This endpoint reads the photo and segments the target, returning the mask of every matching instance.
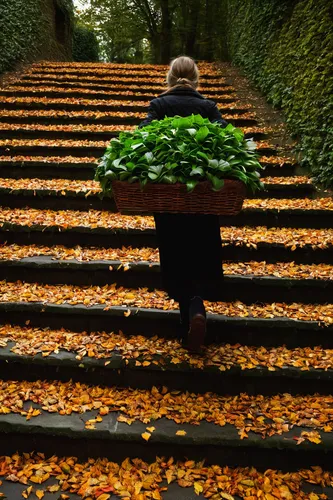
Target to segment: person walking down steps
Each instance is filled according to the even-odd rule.
[[[223,276],[222,261],[222,245],[220,231],[219,217],[214,215],[154,213],[163,287],[170,297],[179,302],[181,321],[181,337],[191,351],[198,352],[204,343],[206,332],[206,314],[203,299],[213,299],[221,285]],[[168,89],[158,97],[150,102],[146,119],[140,123],[139,128],[149,124],[153,120],[159,120],[177,115],[183,117],[193,114],[199,114],[213,122],[219,123],[222,127],[226,127],[227,123],[222,117],[214,101],[205,98],[196,90],[199,82],[199,73],[198,68],[193,59],[182,55],[172,61],[167,76],[167,83]]]

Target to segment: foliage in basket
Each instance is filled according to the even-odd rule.
[[[112,139],[97,168],[95,179],[100,181],[103,193],[107,195],[111,195],[113,179],[131,182],[140,182],[142,187],[147,183],[162,183],[173,184],[177,182],[187,184],[187,191],[192,191],[198,182],[207,180],[211,182],[213,190],[217,191],[222,188],[226,178],[240,180],[253,192],[263,187],[259,179],[260,175],[259,171],[263,168],[258,161],[255,151],[256,146],[252,139],[245,139],[242,131],[229,124],[226,128],[222,128],[218,123],[213,123],[199,115],[192,115],[188,117],[174,117],[161,120],[155,120],[149,125],[131,132],[121,132],[118,139]]]

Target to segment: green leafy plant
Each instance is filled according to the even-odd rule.
[[[259,179],[261,167],[255,152],[256,146],[252,140],[244,138],[243,132],[230,124],[224,129],[219,124],[213,123],[199,115],[192,115],[188,117],[174,117],[152,122],[148,126],[129,132],[121,132],[118,139],[112,139],[96,170],[95,180],[100,181],[103,193],[110,196],[112,189],[112,180],[126,181],[131,183],[139,181],[143,188],[147,183],[164,183],[168,184],[183,183],[187,185],[187,190],[192,191],[199,181],[210,181],[213,190],[218,191],[224,186],[224,179],[236,179],[242,181],[253,192],[263,186]]]

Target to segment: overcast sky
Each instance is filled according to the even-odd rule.
[[[90,1],[91,0],[73,0],[74,4],[75,7],[81,9],[89,5]]]

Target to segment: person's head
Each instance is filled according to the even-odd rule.
[[[198,85],[199,79],[199,71],[197,65],[191,57],[181,56],[176,58],[171,62],[169,70],[167,74],[167,84],[169,89],[180,86],[188,86],[196,89]]]

